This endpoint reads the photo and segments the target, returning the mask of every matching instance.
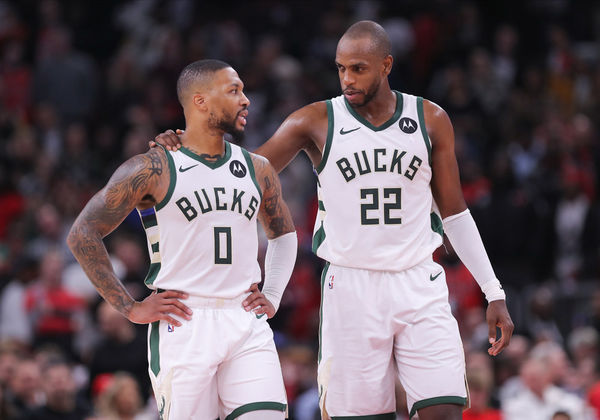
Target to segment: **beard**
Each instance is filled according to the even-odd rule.
[[[236,128],[236,121],[239,113],[234,115],[223,112],[220,118],[216,117],[213,113],[208,121],[212,122],[212,126],[230,135],[235,142],[238,143],[242,141],[244,137],[245,131],[241,129]]]
[[[351,104],[352,106],[357,108],[365,106],[374,98],[378,91],[380,83],[380,81],[374,81],[372,85],[367,89],[363,92],[364,96],[363,102]]]

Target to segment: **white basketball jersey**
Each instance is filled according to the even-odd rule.
[[[425,128],[422,98],[396,92],[397,100],[396,111],[390,119],[379,127],[375,127],[350,107],[343,95],[327,101],[328,123],[328,135],[321,162],[317,169],[318,181],[319,209],[314,229],[313,250],[320,257],[336,265],[372,270],[401,271],[409,268],[429,257],[442,242],[442,223],[431,193],[431,145]]]
[[[234,298],[246,291],[252,283],[260,282],[261,274],[257,259],[258,242],[256,221],[262,194],[255,177],[254,169],[249,153],[238,146],[225,142],[225,155],[214,162],[206,160],[183,147],[176,152],[166,151],[168,159],[171,179],[167,195],[162,202],[151,208],[139,212],[147,235],[151,264],[145,283],[151,289],[179,290],[194,295],[221,298]]]

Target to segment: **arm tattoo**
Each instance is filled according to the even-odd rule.
[[[159,182],[166,159],[164,152],[153,149],[144,155],[134,157],[123,164],[113,175],[106,186],[90,200],[77,218],[68,236],[67,241],[69,247],[89,278],[103,298],[127,317],[132,308],[134,301],[114,272],[106,249],[102,239],[118,226],[145,196],[153,193]]]
[[[273,168],[266,159],[253,155],[252,158],[256,173],[263,191],[261,207],[258,216],[268,238],[274,238],[290,232],[294,231],[294,225],[289,210],[282,197],[281,188],[277,174]]]

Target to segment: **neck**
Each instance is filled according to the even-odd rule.
[[[181,144],[198,155],[204,155],[207,157],[218,157],[223,155],[225,150],[224,137],[224,131],[214,128],[210,128],[205,125],[193,124],[186,124],[186,129],[184,133],[181,137]]]

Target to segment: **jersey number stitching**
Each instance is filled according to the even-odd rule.
[[[362,201],[366,199],[370,196],[370,201],[361,203],[361,225],[376,225],[380,224],[380,219],[377,217],[368,217],[368,211],[375,211],[380,208],[379,193],[379,189],[375,188],[367,188],[359,190]],[[383,188],[383,197],[386,198],[395,197],[393,202],[383,202],[384,224],[388,225],[393,224],[401,224],[402,222],[400,217],[391,217],[391,210],[401,210],[401,188]]]
[[[214,227],[214,264],[232,264],[232,259],[231,227]],[[222,249],[221,239],[225,240],[225,247],[226,248]]]

